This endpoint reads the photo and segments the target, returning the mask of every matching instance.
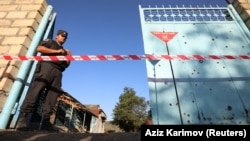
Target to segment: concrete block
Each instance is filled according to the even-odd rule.
[[[15,20],[11,26],[14,27],[32,27],[35,31],[38,27],[38,23],[33,19],[24,19],[20,20],[22,19],[19,19]]]
[[[241,4],[236,7],[235,6],[235,10],[238,11],[236,12],[240,14],[246,10],[250,10],[250,4]]]
[[[28,16],[26,17],[29,19],[35,19],[39,24],[42,19],[42,17],[40,13],[38,12],[29,12]]]
[[[7,14],[7,12],[0,12],[0,18],[5,18],[5,17]]]
[[[15,19],[13,18],[20,19],[25,19],[28,13],[26,10],[25,12],[19,11],[11,11],[13,12],[9,12],[6,17],[6,18],[11,19]]]
[[[11,88],[14,82],[12,82],[14,81],[6,77],[3,77],[0,82],[0,90],[7,92],[6,93],[6,95],[8,95],[10,90],[11,90]]]
[[[18,5],[0,5],[0,10],[3,11],[16,11],[18,9]]]
[[[3,27],[4,28],[0,27],[0,32],[1,30],[0,35],[3,36],[8,35],[6,36],[13,35],[13,36],[17,35],[18,29],[19,28],[15,28]]]
[[[23,36],[28,36],[31,40],[33,38],[35,34],[33,29],[32,28],[24,27],[25,28],[21,28],[18,34],[18,35]]]
[[[243,10],[245,11],[241,12],[240,16],[245,23],[249,18],[250,14],[250,10]]]
[[[6,38],[5,36],[2,42],[2,45],[22,45],[26,47],[27,48],[30,46],[31,40],[25,36],[19,37],[10,37],[6,36]]]
[[[4,19],[0,19],[0,23],[1,27],[9,27],[12,23],[12,21],[10,20]]]

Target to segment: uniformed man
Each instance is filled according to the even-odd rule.
[[[31,84],[27,94],[20,109],[20,117],[18,125],[17,130],[31,130],[28,125],[27,120],[27,116],[33,111],[38,100],[37,100],[41,92],[46,90],[47,95],[43,107],[42,112],[42,116],[43,120],[42,129],[48,130],[52,130],[52,126],[50,122],[50,116],[53,111],[53,109],[56,104],[58,96],[62,93],[61,89],[62,77],[62,72],[70,65],[70,61],[38,61],[37,65],[33,80]],[[42,56],[54,56],[71,55],[70,50],[64,49],[62,45],[64,44],[69,34],[64,30],[58,30],[55,40],[49,39],[44,40],[40,43],[36,49],[36,51],[41,53]]]

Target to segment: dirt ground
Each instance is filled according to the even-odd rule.
[[[12,131],[0,130],[0,141],[140,141],[140,133],[100,133],[96,134],[90,133],[66,133],[58,132],[38,131]]]

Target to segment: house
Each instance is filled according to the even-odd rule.
[[[54,109],[54,113],[52,115],[49,121],[62,131],[65,132],[94,133],[104,133],[104,123],[107,118],[106,115],[99,105],[84,105],[77,100],[72,96],[66,92],[64,92],[59,96],[57,104]],[[46,96],[46,94],[45,93],[40,95],[39,101],[37,105],[37,107],[33,114],[31,119],[31,123],[38,128],[39,124],[41,120],[41,115],[43,100]]]

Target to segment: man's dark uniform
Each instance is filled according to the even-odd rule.
[[[46,89],[47,94],[43,108],[42,114],[44,121],[48,122],[53,109],[57,101],[58,96],[62,93],[61,89],[62,73],[68,66],[67,62],[65,61],[41,61],[37,63],[36,69],[33,80],[30,87],[22,106],[21,107],[20,112],[23,114],[31,113],[35,106],[37,102],[37,99],[39,95],[42,91]],[[47,39],[42,41],[39,45],[58,50],[59,49],[63,49],[63,46],[60,46],[56,41],[49,39]],[[59,55],[61,56],[63,54],[40,54],[43,56],[49,56],[47,55],[54,56]],[[66,50],[65,52],[64,56],[65,54],[66,56]]]

